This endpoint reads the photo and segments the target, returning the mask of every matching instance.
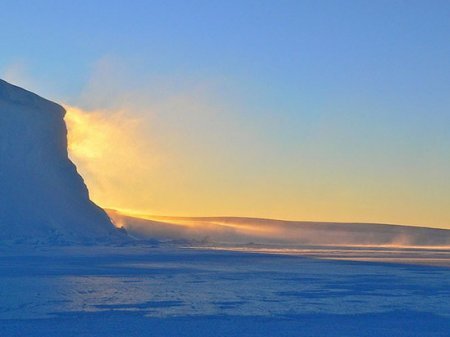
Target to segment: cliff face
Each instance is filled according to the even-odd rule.
[[[67,150],[67,131],[64,120],[65,110],[59,105],[44,99],[30,92],[0,80],[0,240],[12,240],[68,242],[87,242],[106,241],[119,238],[123,235],[116,230],[105,212],[89,199],[88,191],[81,176],[77,173],[75,165],[69,160]]]

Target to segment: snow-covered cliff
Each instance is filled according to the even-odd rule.
[[[64,119],[65,110],[59,105],[20,88],[0,80],[0,240],[40,242],[77,242],[90,243],[120,239],[124,235],[115,229],[105,212],[90,200],[87,188],[73,163],[68,159],[67,146],[67,131]]]

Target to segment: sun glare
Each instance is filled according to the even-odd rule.
[[[68,131],[68,147],[69,155],[76,165],[78,170],[85,180],[90,192],[91,199],[103,207],[116,208],[135,204],[137,197],[147,203],[142,186],[143,181],[149,179],[151,170],[156,160],[156,156],[150,156],[151,150],[145,139],[139,137],[142,133],[139,129],[139,121],[128,116],[124,112],[106,111],[87,111],[71,106],[64,106],[67,112],[65,118]]]
[[[111,126],[100,117],[98,113],[88,114],[76,108],[70,107],[67,111],[65,118],[69,132],[68,133],[68,148],[70,155],[76,158],[91,159],[100,158],[107,148],[104,147],[108,142],[108,136],[111,136]]]

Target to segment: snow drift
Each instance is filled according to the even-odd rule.
[[[0,80],[0,240],[60,242],[92,242],[118,239],[123,236],[112,224],[106,213],[89,199],[87,188],[73,163],[69,160],[67,150],[67,132],[64,120],[65,110],[59,105],[20,88]]]
[[[193,240],[208,243],[247,244],[247,243],[289,245],[331,245],[354,246],[395,246],[402,247],[417,246],[450,247],[450,230],[409,226],[378,224],[356,223],[307,222],[235,217],[170,217],[152,216],[132,217],[113,210],[106,210],[116,224],[125,227],[130,234],[139,238],[152,238],[172,240]]]

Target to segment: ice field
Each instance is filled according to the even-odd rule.
[[[3,248],[0,254],[0,336],[235,336],[450,336],[450,268],[442,267],[395,263],[328,260],[302,256],[201,249],[155,243],[124,247],[68,247],[12,249]]]

